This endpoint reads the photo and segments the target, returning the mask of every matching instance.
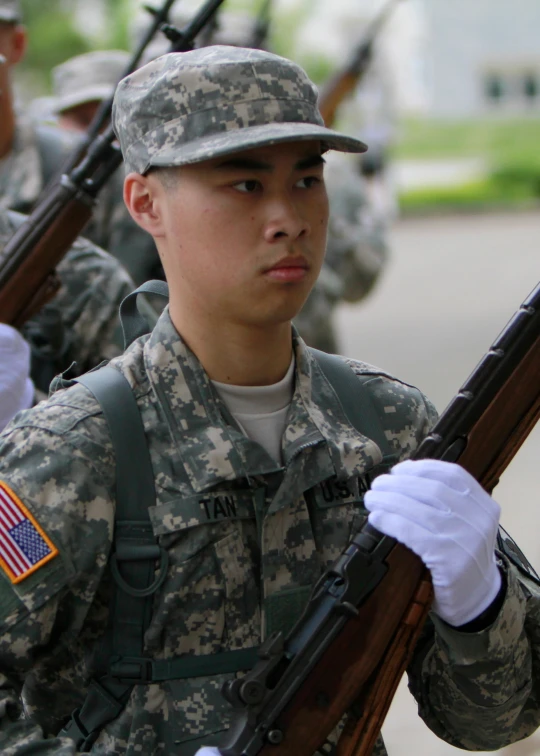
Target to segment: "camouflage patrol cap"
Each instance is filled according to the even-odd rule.
[[[104,100],[112,95],[117,83],[124,73],[131,57],[128,52],[121,50],[100,50],[78,55],[53,68],[52,73],[52,81],[53,93],[56,100],[54,109],[56,113],[60,113],[87,102]]]
[[[358,153],[368,149],[361,141],[326,128],[317,107],[317,90],[300,67],[286,59],[264,51],[226,46],[211,46],[184,53],[171,53],[158,58],[122,80],[116,90],[113,109],[113,124],[121,146],[127,170],[144,174],[152,167],[178,166],[202,161],[255,147],[291,141],[320,140],[327,149]]]
[[[0,0],[0,23],[19,23],[22,19],[22,9],[19,0]]]

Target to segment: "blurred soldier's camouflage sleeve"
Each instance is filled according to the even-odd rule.
[[[378,280],[388,260],[387,230],[382,222],[378,221],[370,209],[366,196],[364,182],[348,156],[334,155],[329,158],[325,174],[330,206],[330,214],[326,258],[325,263],[342,283],[341,299],[350,302],[358,302],[368,295]]]
[[[115,259],[84,239],[79,238],[56,269],[62,285],[55,297],[30,321],[23,327],[23,334],[32,347],[32,377],[38,389],[46,393],[52,377],[69,368],[74,362],[73,373],[78,375],[121,353],[123,349],[123,339],[119,316],[120,302],[136,287],[127,272]]]

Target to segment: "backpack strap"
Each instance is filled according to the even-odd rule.
[[[156,543],[147,508],[155,504],[155,485],[152,465],[140,412],[129,383],[120,372],[108,365],[74,379],[89,390],[100,404],[107,422],[116,457],[116,505],[113,552],[110,559],[112,596],[109,623],[96,659],[97,676],[90,684],[83,705],[73,713],[70,720],[60,734],[75,741],[78,752],[88,752],[104,726],[122,712],[135,685],[216,674],[230,674],[251,669],[258,659],[258,647],[201,656],[182,655],[171,659],[155,660],[144,656],[144,635],[152,616],[152,598],[167,576],[168,553]],[[159,559],[159,571],[155,578],[155,565]]]
[[[121,373],[108,365],[75,379],[90,391],[101,405],[110,433],[116,456],[116,508],[113,552],[110,561],[112,577],[112,599],[109,624],[97,663],[99,678],[91,682],[84,704],[74,713],[62,733],[76,741],[78,751],[88,751],[104,725],[118,716],[124,707],[137,678],[137,661],[143,657],[144,633],[151,619],[152,607],[152,595],[159,587],[167,575],[168,553],[156,543],[147,509],[155,502],[154,476],[140,413],[130,385]],[[116,662],[131,660],[125,681],[112,676],[107,668],[112,659]],[[159,561],[159,572],[155,578],[155,565]]]
[[[126,349],[135,339],[148,333],[150,329],[149,324],[144,314],[140,312],[137,306],[137,298],[139,294],[148,294],[162,297],[168,300],[169,296],[169,290],[166,281],[152,280],[144,283],[124,298],[120,305],[120,318],[124,339],[124,349]]]
[[[374,378],[372,374],[357,375],[341,356],[331,354],[309,347],[310,352],[317,362],[336,394],[339,402],[346,416],[351,424],[359,433],[372,439],[377,443],[385,461],[395,458],[395,453],[387,439],[381,419],[384,415],[384,408],[369,389],[369,384]]]

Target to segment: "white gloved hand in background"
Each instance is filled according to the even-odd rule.
[[[219,749],[215,747],[204,746],[196,752],[195,756],[221,756]]]
[[[405,461],[395,466],[390,473],[378,476],[365,496],[365,505],[369,512],[369,523],[383,533],[403,543],[420,557],[431,572],[435,597],[433,609],[443,620],[456,627],[470,622],[488,608],[498,595],[502,580],[495,559],[495,548],[500,512],[500,507],[482,488],[470,474],[456,464],[427,459],[416,461]]]
[[[34,395],[34,386],[30,376],[30,348],[28,344],[17,330],[8,325],[0,323],[0,431],[4,428],[17,412],[32,406]]]

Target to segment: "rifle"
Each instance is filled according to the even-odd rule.
[[[248,46],[259,50],[267,38],[269,32],[271,20],[271,6],[272,0],[263,0],[254,27],[252,39]]]
[[[429,574],[420,559],[404,546],[383,535],[366,523],[335,563],[319,580],[301,617],[285,639],[280,632],[269,637],[259,651],[259,659],[252,671],[243,677],[226,683],[222,692],[235,709],[226,744],[220,749],[224,756],[270,756],[279,744],[278,756],[313,756],[345,714],[350,712],[337,748],[337,756],[370,756],[394,693],[414,650],[432,601],[432,587]],[[431,458],[459,462],[490,492],[540,416],[540,284],[518,310],[411,458]]]
[[[90,146],[100,133],[103,127],[110,119],[114,96],[114,92],[110,97],[102,101],[84,136],[83,140],[77,145],[61,170],[61,174],[68,173],[74,169],[82,159]],[[162,27],[167,25],[170,9],[176,0],[165,0],[160,9],[155,9],[149,6],[143,6],[152,16],[152,22],[139,44],[127,66],[120,77],[120,80],[136,70],[146,49],[156,34]]]
[[[111,124],[104,133],[95,137],[87,149],[84,159],[57,182],[39,201],[28,218],[18,229],[6,245],[0,258],[0,321],[19,328],[48,301],[58,290],[59,282],[54,272],[56,266],[67,252],[90,218],[99,191],[122,163],[122,156]],[[167,33],[172,42],[171,52],[182,52],[192,49],[193,41],[215,13],[224,0],[206,0],[190,23],[181,31],[168,26]],[[167,0],[166,5],[171,5],[173,0]]]
[[[334,124],[338,107],[355,88],[365,73],[372,59],[374,44],[382,28],[400,0],[389,0],[382,10],[369,27],[364,39],[354,52],[350,59],[341,70],[336,73],[322,89],[319,98],[319,109],[326,126],[330,127]]]

